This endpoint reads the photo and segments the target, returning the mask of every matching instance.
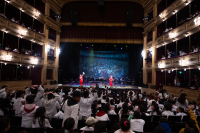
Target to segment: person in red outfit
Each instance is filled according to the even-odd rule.
[[[82,76],[81,74],[79,78],[80,80],[80,84],[82,87],[83,83],[83,77],[85,73],[83,72]]]
[[[112,75],[109,79],[110,87],[113,87],[113,80]]]

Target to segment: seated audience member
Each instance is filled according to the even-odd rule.
[[[97,95],[96,93],[92,93],[89,98],[89,91],[87,90],[83,92],[83,96],[85,97],[82,97],[79,104],[80,108],[79,115],[79,120],[85,120],[91,116],[92,112],[91,107],[92,103],[96,100],[97,96]]]
[[[177,100],[176,105],[176,106],[181,107],[184,109],[186,109],[188,106],[188,100],[186,98],[187,95],[185,93],[181,93],[181,94]]]
[[[166,111],[162,112],[163,117],[164,116],[174,116],[174,113],[170,110],[172,110],[172,105],[169,103],[168,103],[164,105],[164,110]]]
[[[114,132],[115,133],[135,133],[130,130],[130,121],[129,121],[126,119],[122,119],[120,123],[120,129]]]
[[[151,96],[151,100],[147,100],[148,106],[147,104],[147,108],[151,107],[153,101],[155,101],[154,96]]]
[[[168,49],[167,51],[168,55],[168,58],[175,57],[176,57],[176,54],[175,53],[171,51],[171,53]]]
[[[199,133],[200,131],[196,116],[195,115],[193,111],[191,110],[193,110],[193,106],[191,106],[186,109],[188,112],[190,116],[190,119],[187,120],[185,126],[185,128],[183,128],[178,132],[180,133],[184,133],[184,130],[188,128],[194,129],[193,130],[194,133]]]
[[[175,87],[176,86],[180,86],[180,84],[179,80],[175,75],[174,82]]]
[[[163,127],[159,126],[157,126],[154,131],[154,133],[167,133],[165,129]]]
[[[200,79],[195,73],[194,78],[192,81],[194,82],[193,85],[194,83],[193,87],[190,88],[192,89],[199,89],[200,85]]]
[[[25,27],[25,24],[23,23],[20,25],[23,27]]]
[[[19,52],[18,49],[17,50],[16,48],[12,51],[18,53]]]
[[[5,99],[7,96],[7,95],[6,91],[8,87],[6,86],[2,86],[2,89],[0,91],[0,98],[1,98]]]
[[[73,118],[70,117],[68,118],[64,121],[63,127],[59,130],[59,133],[72,133],[75,128],[75,120]]]
[[[180,56],[182,56],[188,54],[184,52],[183,51],[182,49],[180,52],[179,50]]]
[[[172,103],[172,111],[175,112],[176,112],[178,107],[176,105],[176,101],[173,100]]]
[[[22,114],[22,120],[21,127],[27,128],[31,128],[32,126],[32,124],[36,111],[39,107],[35,105],[37,104],[33,104],[34,100],[33,96],[31,95],[30,95],[26,97],[26,104],[22,106],[20,110]]]
[[[161,59],[166,59],[164,55],[163,54]]]
[[[165,28],[167,29],[163,32],[167,33],[169,30],[170,29]]]
[[[4,15],[6,14],[4,13],[1,15],[5,18],[8,18]]]
[[[13,105],[13,109],[15,112],[15,116],[22,116],[21,111],[20,112],[21,107],[25,104],[24,93],[26,92],[22,91],[17,91],[16,93],[16,97],[13,102],[14,102]]]
[[[34,119],[33,118],[32,128],[52,128],[50,124],[48,119],[45,118],[45,115],[46,111],[45,107],[39,107],[36,111]]]
[[[92,114],[96,114],[98,111],[99,107],[97,103],[93,103],[95,104],[92,104]]]
[[[164,99],[169,99],[170,97],[169,93],[164,89],[163,94]]]
[[[5,46],[5,50],[10,50],[9,44],[6,48]]]
[[[153,102],[151,106],[151,110],[150,114],[151,116],[156,115],[161,115],[161,113],[159,109],[158,104],[154,103]],[[148,115],[147,112],[146,115]]]
[[[19,20],[18,20],[16,21],[14,22],[18,24],[19,24]]]
[[[116,115],[116,111],[115,113],[114,108],[112,108],[110,103],[106,103],[105,106],[105,113],[109,115]]]
[[[148,61],[146,62],[151,61],[152,57],[152,55],[150,51],[148,50],[147,54],[147,58],[144,60]]]
[[[168,123],[167,125],[167,120],[168,122],[167,118],[163,117],[160,117],[159,122],[159,126],[163,128],[164,128],[167,133],[171,133],[171,128],[170,127]]]
[[[103,106],[99,108],[99,112],[96,113],[96,119],[98,119],[100,121],[109,121],[108,115],[105,113],[105,107]]]
[[[62,103],[60,96],[56,93],[49,92],[45,94],[44,95],[43,100],[44,100],[42,105],[45,107],[46,111],[45,116],[49,118],[51,118],[55,116],[57,112],[57,109],[61,109],[56,107],[58,106],[55,105],[59,104],[58,105]]]
[[[186,19],[188,21],[192,19],[193,17],[193,15],[190,15],[190,17]]]
[[[186,21],[182,19],[179,23],[179,25],[181,25]]]
[[[180,107],[178,107],[176,111],[176,116],[182,116],[181,120],[182,118],[183,120],[183,116],[188,116],[184,113],[184,109]]]
[[[146,122],[142,119],[141,118],[140,113],[137,111],[135,111],[134,114],[134,116],[130,115],[128,119],[129,121],[130,119],[130,130],[134,132],[143,132],[143,127],[145,123]],[[133,118],[135,119],[132,119]]]
[[[198,52],[198,48],[196,46],[192,46],[193,52],[193,53]]]
[[[6,133],[10,128],[10,118],[6,117],[2,117],[1,119],[0,117],[0,133]]]
[[[80,129],[82,131],[94,131],[95,122],[96,124],[98,121],[99,120],[94,118],[94,117],[91,117],[87,118],[87,119],[85,123],[86,123],[86,126]]]
[[[172,26],[171,28],[170,26],[169,31],[173,30]]]
[[[13,22],[15,22],[15,18],[14,17],[10,20]]]
[[[112,128],[112,132],[113,130],[114,132],[120,129],[120,123],[118,122],[114,124]]]

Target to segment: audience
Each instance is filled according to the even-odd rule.
[[[75,120],[74,119],[69,117],[70,118],[68,118],[64,121],[63,126],[60,130],[59,133],[73,133],[73,131],[75,128]]]
[[[161,114],[164,116],[170,116],[168,115],[173,116],[174,116],[174,113],[170,110],[172,110],[172,105],[169,103],[168,103],[164,105],[164,109],[165,111]]]
[[[146,122],[142,119],[141,118],[140,113],[137,111],[135,111],[134,114],[134,116],[130,115],[128,120],[130,120],[130,126],[131,124],[130,129],[130,130],[134,132],[143,132],[143,127],[145,123]],[[135,119],[130,119],[133,118]]]
[[[185,93],[181,93],[180,97],[177,99],[176,104],[178,107],[182,107],[184,109],[188,107],[188,103],[189,104],[187,99],[186,98],[187,95]]]
[[[161,59],[166,59],[164,55],[163,54]]]
[[[114,132],[115,133],[128,133],[126,132],[135,133],[130,130],[130,121],[129,121],[126,119],[122,119],[120,123],[120,129]]]
[[[94,131],[95,122],[96,124],[98,121],[98,119],[96,119],[93,117],[89,117],[88,119],[87,117],[86,124],[87,126],[84,127],[79,130],[86,131]]]
[[[36,111],[35,116],[32,123],[32,128],[52,128],[50,124],[48,119],[45,118],[46,111],[45,107],[39,107]]]
[[[163,117],[160,117],[159,122],[159,126],[163,128],[167,133],[171,133],[171,129],[169,125],[168,123],[167,125],[167,120],[168,122],[167,118]]]

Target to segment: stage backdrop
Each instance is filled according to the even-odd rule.
[[[124,76],[136,81],[136,83],[141,84],[142,82],[142,73],[143,59],[141,55],[141,53],[143,49],[143,45],[141,44],[102,44],[71,43],[61,42],[60,45],[61,52],[59,58],[59,82],[62,83],[66,83],[63,81],[69,81],[69,79],[73,79],[73,81],[79,81],[79,75],[84,71],[87,75],[83,77],[85,78],[90,76],[96,76],[94,75],[101,76],[107,76],[112,75],[115,77]]]
[[[116,78],[127,77],[128,79],[128,74],[129,66],[128,61],[129,56],[127,52],[115,51],[96,51],[90,50],[92,51],[80,51],[80,62],[81,68],[80,66],[79,71],[80,73],[84,72],[86,73],[85,76],[90,77],[97,77],[95,78],[102,77],[107,78],[112,75],[112,76]]]

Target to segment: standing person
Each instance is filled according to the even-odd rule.
[[[20,110],[23,105],[23,102],[25,102],[24,95],[24,91],[17,91],[16,95],[16,99],[14,99],[14,101],[13,108],[15,112],[15,116],[22,116],[21,111]]]
[[[79,116],[79,106],[78,102],[80,102],[80,92],[78,91],[74,91],[73,94],[73,98],[69,98],[69,99],[65,101],[63,108],[64,109],[64,113],[63,126],[65,121],[65,120],[69,118],[70,117],[74,119],[75,121],[75,129],[77,128]]]
[[[113,79],[111,75],[109,79],[110,87],[113,87]]]
[[[22,106],[20,110],[22,114],[22,118],[21,127],[30,128],[32,128],[32,124],[37,108],[38,108],[40,107],[36,106],[36,104],[34,104],[34,100],[32,95],[30,95],[26,97],[26,104]]]
[[[83,84],[83,77],[85,73],[83,72],[82,76],[81,74],[79,78],[80,80],[80,86],[84,85]]]

